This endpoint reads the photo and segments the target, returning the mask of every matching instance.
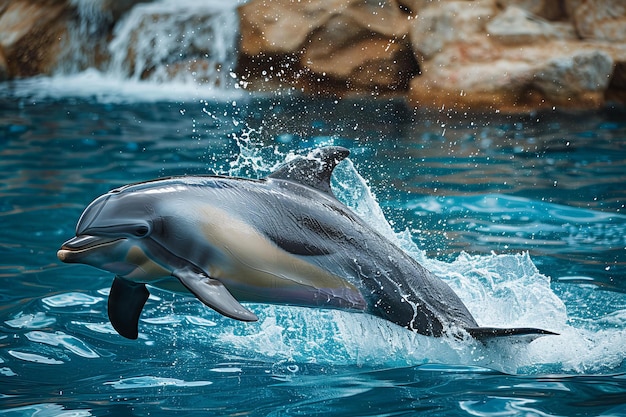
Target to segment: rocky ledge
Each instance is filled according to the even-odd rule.
[[[255,88],[278,85],[293,85],[316,94],[348,94],[353,92],[394,93],[405,94],[414,105],[427,107],[490,108],[512,111],[526,111],[544,107],[595,108],[611,101],[626,102],[626,3],[622,0],[374,0],[324,1],[254,0],[240,9],[241,23],[240,73],[251,78]],[[263,68],[265,76],[259,77],[258,68]]]
[[[546,107],[595,108],[611,102],[626,103],[626,2],[618,0],[252,0],[238,9],[240,22],[237,74],[241,85],[252,90],[296,89],[312,95],[390,94],[405,96],[414,106],[525,111]],[[70,32],[67,28],[79,20],[76,0],[0,0],[0,79],[53,73],[68,55],[63,49]],[[108,60],[106,45],[117,24],[140,0],[104,0],[96,3],[100,9],[90,24],[88,46],[82,51],[89,56],[81,65],[102,66]],[[181,42],[181,51],[169,57],[167,74],[176,77],[176,72],[193,70],[191,65],[209,54],[198,46],[200,42]],[[159,24],[158,16],[151,16],[153,24]],[[191,16],[197,22],[204,21],[197,16]],[[151,76],[149,69],[140,76]]]

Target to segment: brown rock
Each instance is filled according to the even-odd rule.
[[[312,0],[303,2],[297,5],[293,4],[289,1],[252,1],[239,8],[241,37],[240,44],[240,52],[247,55],[253,56],[263,53],[273,54],[294,52],[301,47],[311,31],[317,28],[328,19],[331,15],[340,5],[335,2],[324,2],[320,0]]]
[[[261,53],[278,54],[297,52],[305,43],[310,34],[327,23],[335,16],[341,16],[350,19],[373,32],[389,36],[400,36],[405,34],[408,29],[408,24],[407,20],[394,0],[380,2],[376,0],[358,0],[340,1],[310,0],[297,3],[291,0],[274,0],[270,1],[256,0],[239,7],[241,32],[241,53],[253,56]]]
[[[308,68],[317,73],[325,73],[337,77],[346,77],[362,66],[367,62],[378,59],[385,60],[392,60],[402,48],[410,50],[404,42],[396,41],[393,37],[385,36],[362,27],[355,19],[350,16],[339,15],[333,17],[322,27],[313,33],[304,49],[302,60]]]
[[[558,25],[554,24],[534,15],[528,11],[515,6],[510,6],[503,12],[499,14],[486,25],[486,32],[493,38],[504,44],[510,45],[523,44],[532,44],[545,41],[552,39],[576,39],[576,34],[573,25],[567,23],[563,23]]]
[[[582,49],[569,54],[558,56],[534,67],[529,85],[538,89],[549,99],[560,102],[568,100],[575,100],[581,96],[604,92],[608,86],[613,69],[613,59],[605,52],[597,50],[586,50]]]
[[[342,16],[352,19],[373,32],[394,37],[407,32],[408,26],[407,20],[394,0],[389,0],[381,2],[377,0],[352,0],[346,1],[306,0],[301,2],[293,0],[253,0],[239,8],[241,31],[241,52],[252,56],[262,53],[274,54],[290,53],[298,51],[303,45],[311,33],[325,24],[334,16]]]
[[[574,15],[575,25],[580,36],[585,39],[591,39],[618,42],[626,42],[626,2],[623,0],[586,0],[575,9]]]
[[[241,30],[240,50],[243,54],[238,72],[255,86],[271,81],[280,85],[295,85],[311,91],[339,93],[349,90],[362,91],[407,89],[410,78],[417,72],[417,64],[407,40],[409,20],[407,15],[394,0],[383,1],[373,0],[328,1],[316,0],[297,2],[287,0],[259,1],[251,2],[240,8]]]
[[[423,77],[416,77],[411,84],[410,98],[417,104],[435,107],[445,106],[464,107],[480,106],[503,110],[527,111],[532,109],[555,105],[584,108],[600,106],[604,99],[604,93],[609,83],[613,65],[613,60],[609,54],[595,49],[592,44],[584,47],[575,42],[554,41],[542,45],[519,48],[502,48],[498,50],[499,57],[492,56],[489,60],[481,60],[482,55],[462,55],[469,58],[462,59],[444,66],[439,66],[436,71],[425,71]],[[451,56],[460,48],[452,47]]]
[[[550,20],[555,20],[561,18],[565,12],[560,1],[556,0],[497,0],[497,5],[505,9],[511,6],[523,9],[531,14]]]
[[[495,1],[489,0],[480,0],[478,1],[451,1],[443,3],[434,3],[420,11],[412,23],[410,31],[410,39],[418,60],[431,58],[444,49],[446,45],[457,42],[463,42],[484,32],[485,26],[496,13]]]
[[[566,18],[572,20],[576,10],[580,5],[586,1],[587,0],[561,0],[562,2],[563,10],[565,19]]]
[[[4,54],[2,46],[0,46],[0,81],[3,81],[9,78],[8,65],[7,61]]]
[[[68,6],[64,1],[44,0],[16,0],[8,5],[0,17],[0,45],[3,49],[6,58],[9,77],[22,76],[30,76],[49,72],[55,66],[62,42],[67,32],[67,24],[70,14]]]

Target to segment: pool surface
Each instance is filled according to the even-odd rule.
[[[194,415],[311,416],[416,415],[440,416],[577,415],[626,416],[626,114],[619,110],[578,113],[547,112],[521,116],[412,110],[394,99],[315,100],[294,96],[241,95],[226,99],[171,101],[112,101],[87,98],[40,98],[8,95],[0,99],[0,414],[15,416],[149,416]],[[127,340],[116,334],[107,320],[106,301],[113,275],[87,266],[62,264],[56,257],[57,248],[72,235],[81,211],[97,196],[123,184],[174,175],[222,174],[256,178],[265,176],[291,155],[330,143],[347,147],[353,154],[336,169],[332,185],[339,199],[444,280],[456,291],[482,326],[541,327],[561,333],[527,343],[504,340],[488,343],[422,337],[373,317],[348,312],[250,304],[260,321],[245,324],[224,318],[195,299],[154,289],[141,318],[138,340]]]

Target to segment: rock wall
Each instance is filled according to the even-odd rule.
[[[626,59],[626,37],[614,28],[626,25],[626,3],[612,0],[542,1],[520,0],[445,1],[425,7],[416,17],[411,30],[411,38],[414,51],[421,60],[423,75],[412,80],[409,96],[416,103],[434,106],[474,107],[478,106],[511,110],[525,110],[553,106],[583,108],[593,108],[604,104],[608,98],[624,100],[623,86],[613,83]],[[607,13],[599,13],[594,19],[589,10],[600,10],[612,9],[609,19]]]
[[[408,34],[410,25],[409,14],[394,0],[349,0],[343,1],[311,0],[299,2],[291,0],[253,1],[240,8],[241,31],[239,75],[250,82],[251,88],[268,89],[289,85],[315,94],[345,94],[349,92],[396,92],[408,90],[411,79],[419,73],[419,67],[412,51]]]
[[[625,74],[626,58],[626,2],[619,0],[359,0],[333,1],[311,0],[254,0],[240,8],[241,23],[240,74],[248,79],[252,88],[269,89],[287,85],[318,94],[348,94],[357,92],[395,93],[405,94],[413,105],[426,107],[491,108],[512,111],[526,111],[544,107],[592,108],[604,105],[609,100],[626,102]]]
[[[508,111],[526,111],[544,107],[594,108],[612,101],[626,103],[626,2],[622,0],[252,0],[239,8],[240,28],[238,65],[235,71],[245,88],[255,90],[295,89],[313,95],[388,94],[405,96],[414,106],[497,109]],[[0,80],[52,73],[59,70],[77,71],[89,66],[101,67],[112,58],[106,46],[115,32],[117,23],[141,0],[104,0],[100,2],[82,2],[74,0],[0,0]],[[189,31],[189,27],[210,21],[191,15],[189,24],[179,23],[170,30],[186,30],[183,34],[172,33],[172,38],[187,39],[173,56],[161,59],[167,67],[162,76],[181,79],[181,73],[195,71],[190,64],[211,53],[198,47],[200,40],[188,42],[190,33],[204,36],[212,31],[200,30]],[[67,46],[75,35],[85,41],[78,53],[68,54]],[[134,63],[145,70],[133,76],[150,77],[155,63]],[[157,26],[164,20],[152,15],[148,21]]]

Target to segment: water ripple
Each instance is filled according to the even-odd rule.
[[[11,408],[10,409],[0,410],[0,415],[19,416],[54,417],[88,417],[93,415],[89,409],[78,409],[68,410],[63,405],[52,403],[42,403],[40,404],[36,404]]]
[[[44,364],[62,364],[65,362],[40,355],[31,353],[13,350],[9,350],[8,353],[15,358],[30,362]]]
[[[38,312],[34,314],[23,314],[21,311],[14,319],[5,321],[6,324],[11,327],[21,329],[37,329],[50,326],[56,322],[55,318],[46,316],[46,314],[42,312]]]
[[[214,382],[208,381],[188,381],[172,378],[149,376],[140,376],[138,377],[134,377],[122,379],[115,381],[105,382],[104,385],[110,385],[114,388],[120,390],[149,388],[170,386],[181,387],[193,387],[210,385]]]
[[[86,294],[74,292],[66,293],[48,297],[42,299],[43,303],[51,307],[59,307],[82,306],[88,306],[96,304],[104,300],[100,297],[94,297]]]
[[[62,332],[55,332],[54,334],[40,331],[33,331],[26,333],[26,337],[31,341],[41,343],[53,346],[60,346],[79,356],[86,358],[98,358],[100,356],[82,341],[76,337],[68,335]]]

